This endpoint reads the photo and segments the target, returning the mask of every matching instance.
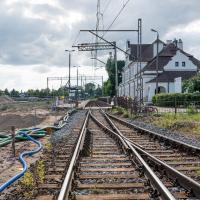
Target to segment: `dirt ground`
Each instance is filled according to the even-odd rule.
[[[35,148],[36,146],[33,142],[27,141],[26,142],[22,142],[16,143],[16,155],[15,157],[13,156],[11,144],[9,144],[6,146],[1,148],[0,151],[0,186],[11,178],[19,173],[23,170],[21,163],[20,163],[18,158],[21,151],[22,152],[28,150],[30,151],[31,150]],[[30,157],[31,156],[29,156],[25,158],[26,162],[28,165],[29,168],[30,166],[30,165],[40,159],[42,155],[43,151],[43,148],[40,152]],[[40,139],[40,141],[44,147],[48,142],[48,140],[49,136],[45,136],[45,137]],[[11,188],[9,188],[0,194],[0,200],[4,200],[5,194],[10,192]]]
[[[36,127],[34,126],[41,127],[50,126],[52,125],[65,115],[66,111],[52,111],[50,106],[44,102],[35,104],[37,103],[18,104],[14,103],[6,107],[6,109],[0,110],[0,132],[9,133],[12,125],[15,125],[16,129],[23,128]],[[11,144],[8,144],[7,146],[0,148],[0,186],[23,169],[18,159],[20,151],[21,152],[34,149],[37,146],[32,142],[28,141],[16,142],[16,155],[14,158],[12,151]],[[40,152],[30,157],[27,157],[26,160],[29,165],[39,159],[42,154],[42,150]],[[40,138],[40,142],[44,145],[48,142],[48,135],[43,138]],[[1,194],[0,199],[1,200]]]
[[[47,104],[44,102],[40,103],[21,103],[17,104],[17,103],[6,105],[4,105],[4,109],[0,109],[0,132],[8,132],[11,130],[11,126],[15,126],[17,130],[18,129],[22,128],[35,127],[35,126],[40,127],[52,125],[61,117],[63,116],[65,112],[63,111],[56,112],[51,110],[51,106]]]

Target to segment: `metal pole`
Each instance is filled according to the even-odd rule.
[[[139,72],[140,76],[140,106],[143,102],[143,85],[142,74],[141,69],[142,71],[142,19],[137,20],[139,21],[139,66],[140,74]]]
[[[77,67],[77,89],[78,87],[78,65]]]
[[[47,89],[49,89],[49,80],[47,76]]]
[[[116,42],[114,42],[114,46],[115,44],[114,49],[114,54],[115,68],[115,96],[117,96],[118,92],[117,93],[118,83],[118,72],[117,59],[117,55]]]
[[[138,22],[138,27],[137,42],[137,77],[136,75],[137,81],[137,86],[136,91],[137,95],[137,99],[138,101],[139,91],[139,19]]]
[[[71,84],[70,81],[71,81],[70,78],[71,78],[70,75],[72,74],[70,74],[71,60],[71,52],[69,50],[69,94],[70,92]]]
[[[12,149],[13,157],[17,156],[16,155],[15,142],[15,126],[11,126],[12,138]]]
[[[158,60],[159,46],[159,34],[157,31],[157,50],[156,63],[156,94],[158,94]]]
[[[77,67],[77,101],[79,99],[79,95],[78,86],[78,65]]]
[[[102,97],[103,95],[103,75],[102,77]]]
[[[159,34],[157,30],[153,29],[151,29],[151,31],[157,33],[157,48],[156,63],[156,92],[154,93],[158,94],[158,71],[159,59],[158,61],[159,57],[159,54],[158,56],[159,52]]]

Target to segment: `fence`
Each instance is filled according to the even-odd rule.
[[[161,113],[164,112],[174,112],[175,114],[178,113],[195,113],[200,112],[200,101],[180,101],[176,99],[172,100],[174,101],[159,101],[159,104],[154,103],[156,104],[154,106],[159,110],[157,111]]]
[[[119,97],[115,98],[115,105],[117,105],[126,109],[130,111],[132,113],[130,114],[145,113],[158,113],[158,111],[156,107],[152,106],[145,106],[142,104],[136,99],[134,99],[126,97]]]
[[[126,109],[130,110],[131,113],[176,113],[195,113],[200,112],[200,101],[182,101],[175,99],[171,101],[159,101],[159,103],[158,105],[146,106],[142,104],[141,104],[135,99],[124,97],[117,97],[115,100],[118,106],[122,107]]]

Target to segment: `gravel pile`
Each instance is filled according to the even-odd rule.
[[[149,123],[146,123],[134,120],[126,120],[126,121],[135,125],[155,132],[162,135],[172,138],[177,140],[194,146],[200,148],[200,141],[196,139],[184,136],[183,134],[176,132],[169,131],[168,129],[162,128],[157,127]]]
[[[53,145],[54,144],[66,138],[72,131],[72,129],[74,126],[79,120],[80,119],[85,118],[86,111],[84,110],[80,110],[78,111],[73,111],[69,117],[67,122],[65,126],[59,130],[54,132],[55,133],[51,134],[50,141]]]

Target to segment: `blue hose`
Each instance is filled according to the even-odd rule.
[[[31,141],[38,145],[39,146],[35,149],[31,151],[26,151],[21,153],[19,157],[19,159],[23,167],[23,171],[13,177],[5,183],[4,184],[0,186],[0,192],[1,192],[5,189],[12,184],[21,177],[22,177],[27,170],[28,167],[27,166],[26,161],[22,158],[28,155],[31,156],[36,153],[40,151],[42,148],[42,144],[38,141],[34,139],[26,133],[24,132],[23,132],[21,133],[20,134],[26,137]]]

